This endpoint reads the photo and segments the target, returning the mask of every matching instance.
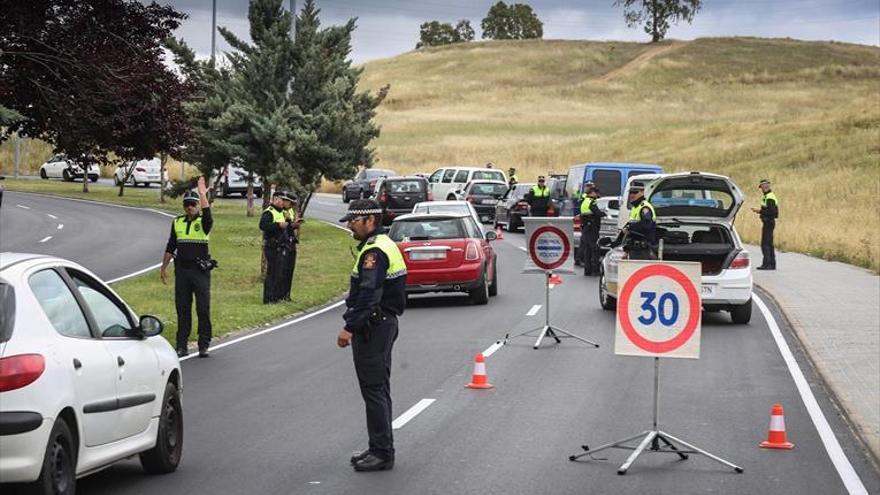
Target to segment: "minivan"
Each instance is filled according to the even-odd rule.
[[[602,197],[620,197],[629,178],[637,175],[662,173],[662,167],[654,164],[595,162],[572,166],[569,170],[566,186],[566,200],[562,210],[565,214],[574,216],[578,215],[581,195],[585,183],[591,181],[599,188]]]
[[[505,173],[499,169],[474,167],[456,166],[439,168],[433,172],[428,179],[431,190],[435,199],[440,200],[456,200],[455,191],[463,189],[467,183],[476,180],[500,181],[508,184],[508,179]]]

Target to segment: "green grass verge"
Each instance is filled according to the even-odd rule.
[[[343,231],[319,221],[310,220],[303,224],[293,287],[292,302],[269,305],[262,305],[262,281],[260,277],[261,249],[261,234],[258,228],[258,217],[247,217],[243,201],[217,199],[212,208],[215,224],[210,247],[212,256],[219,261],[220,267],[212,272],[211,313],[215,338],[240,330],[258,327],[326,302],[340,295],[346,290],[352,261],[350,248],[354,241]],[[90,185],[91,191],[87,194],[81,193],[81,185],[54,181],[20,180],[6,180],[3,185],[8,190],[42,193],[158,209],[179,214],[177,199],[160,204],[157,189],[126,189],[124,197],[118,197],[116,188]],[[164,336],[173,343],[177,328],[173,294],[173,277],[166,286],[161,281],[157,270],[113,285],[114,289],[140,314],[154,314],[165,323]],[[195,316],[192,339],[195,339]]]

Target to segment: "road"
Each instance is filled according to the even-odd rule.
[[[342,323],[340,307],[215,350],[211,359],[184,361],[185,448],[179,471],[167,476],[145,476],[136,461],[126,461],[80,481],[81,494],[215,493],[219,494],[362,493],[510,494],[617,493],[715,493],[834,494],[847,492],[759,310],[749,326],[733,326],[725,313],[704,315],[700,360],[663,360],[661,367],[661,428],[746,468],[741,475],[699,456],[685,461],[665,454],[644,454],[624,478],[615,473],[628,453],[608,450],[587,463],[566,460],[583,444],[596,445],[646,430],[651,422],[653,363],[650,359],[613,356],[614,315],[598,307],[596,279],[570,274],[552,291],[553,323],[601,344],[597,350],[572,340],[533,351],[531,338],[513,340],[486,359],[492,391],[463,389],[471,377],[473,356],[504,337],[542,324],[544,295],[541,277],[519,273],[525,257],[522,235],[505,234],[506,239],[495,243],[499,259],[500,294],[486,306],[473,306],[462,296],[418,297],[401,318],[401,334],[395,347],[392,386],[396,417],[428,398],[434,402],[395,431],[397,462],[393,472],[357,474],[347,465],[350,452],[366,446],[363,407],[348,350],[337,349],[334,339]],[[846,457],[870,494],[880,492],[879,480],[779,318],[777,318]],[[770,407],[775,403],[784,404],[789,438],[797,446],[791,451],[762,450],[756,445],[766,438]],[[337,221],[346,207],[336,195],[312,200],[310,219]],[[95,260],[96,267],[114,260]]]

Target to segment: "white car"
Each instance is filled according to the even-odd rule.
[[[239,194],[243,197],[247,195],[248,177],[251,176],[253,191],[254,196],[258,198],[262,197],[262,182],[260,177],[253,175],[241,167],[230,165],[225,169],[221,179],[221,196],[228,197],[232,194]]]
[[[434,197],[440,199],[453,200],[457,199],[454,191],[463,189],[468,182],[479,180],[499,181],[508,184],[508,178],[502,170],[486,168],[453,166],[454,167],[446,167],[435,170],[428,179],[430,187]]]
[[[148,188],[152,182],[161,184],[162,180],[161,174],[164,172],[165,178],[165,182],[168,183],[168,177],[167,170],[163,171],[160,158],[157,158],[134,161],[130,161],[118,166],[114,174],[114,184],[118,186],[124,181],[135,187],[142,185]]]
[[[644,175],[630,179],[627,185],[635,179],[646,184],[645,195],[655,208],[657,225],[657,240],[663,240],[663,259],[675,261],[699,261],[702,266],[702,304],[706,311],[728,310],[734,323],[743,324],[750,322],[752,307],[751,295],[753,283],[749,255],[733,225],[735,217],[744,200],[742,192],[728,177],[700,172]],[[622,246],[612,248],[603,258],[599,284],[599,298],[603,309],[616,310],[616,297],[618,289],[618,261],[627,257]],[[630,211],[624,206],[620,210],[618,227],[623,228],[628,221]]]
[[[73,494],[77,478],[97,471],[122,459],[138,454],[143,468],[149,473],[166,473],[176,470],[182,453],[183,429],[180,364],[173,348],[161,337],[162,323],[153,316],[138,317],[114,291],[81,265],[62,259],[36,254],[2,253],[0,260],[0,408],[0,480],[4,483],[31,483],[34,493]]]
[[[459,200],[449,200],[445,201],[430,201],[417,203],[413,208],[412,213],[440,213],[463,214],[470,215],[478,226],[482,225],[479,215],[472,204],[470,202]]]
[[[60,178],[66,181],[72,181],[83,178],[85,174],[83,168],[68,160],[64,154],[56,154],[43,163],[38,171],[42,179],[56,178]],[[99,177],[99,172],[96,165],[90,165],[88,173],[88,177],[91,182],[96,182]]]

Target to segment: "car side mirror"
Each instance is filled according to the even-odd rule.
[[[161,334],[163,330],[163,324],[157,317],[150,315],[144,315],[140,317],[139,328],[145,338],[156,336]]]
[[[486,232],[485,237],[487,241],[493,241],[497,239],[497,234],[493,231],[488,231],[490,232]]]
[[[609,237],[602,237],[597,242],[598,246],[603,247],[608,247],[613,242],[611,238]]]

